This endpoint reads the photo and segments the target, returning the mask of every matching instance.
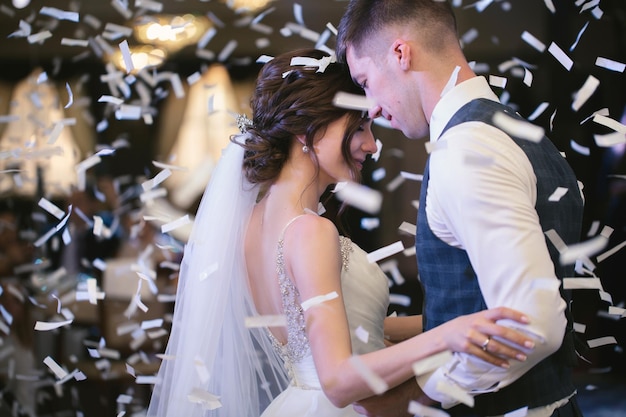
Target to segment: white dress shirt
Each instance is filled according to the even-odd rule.
[[[442,403],[444,409],[458,404],[459,400],[444,394],[436,386],[442,382],[452,384],[471,395],[495,391],[510,384],[543,359],[558,350],[562,342],[566,325],[565,309],[566,305],[559,292],[560,282],[556,276],[535,208],[536,196],[536,178],[530,162],[521,148],[504,132],[482,122],[470,122],[457,125],[440,134],[450,119],[464,105],[477,97],[498,101],[484,77],[475,77],[456,86],[446,93],[435,107],[430,120],[430,141],[435,142],[430,157],[430,177],[427,194],[426,207],[428,222],[435,235],[450,245],[466,250],[478,278],[482,294],[488,307],[506,306],[524,312],[530,319],[530,325],[511,324],[511,327],[521,328],[536,336],[536,347],[527,353],[528,359],[523,362],[511,360],[509,369],[493,366],[473,356],[456,353],[447,364],[428,374],[418,377],[418,383],[429,397]],[[562,402],[532,410],[536,416],[549,415]]]

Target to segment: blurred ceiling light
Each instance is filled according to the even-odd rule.
[[[255,12],[268,6],[273,0],[222,0],[228,7],[238,12]]]
[[[12,0],[12,5],[17,9],[22,9],[26,7],[30,4],[30,0]]]
[[[191,14],[186,14],[181,16],[175,15],[154,15],[149,18],[143,17],[135,21],[134,26],[134,31],[135,37],[140,43],[154,45],[164,49],[170,52],[174,52],[184,47],[198,42],[211,25],[208,18],[201,16],[195,16]]]
[[[164,62],[167,57],[167,52],[161,49],[148,45],[143,45],[139,46],[132,46],[129,48],[133,65],[133,69],[132,73],[136,73],[145,68],[158,67]],[[121,70],[126,71],[126,67],[123,56],[120,50],[118,48],[110,58],[114,65]]]

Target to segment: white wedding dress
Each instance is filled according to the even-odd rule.
[[[285,272],[282,254],[283,242],[282,236],[278,246],[277,268],[279,284],[283,295],[283,305],[287,321],[288,343],[283,345],[269,333],[275,349],[283,359],[290,381],[289,386],[272,401],[263,413],[261,417],[313,417],[358,416],[351,406],[341,409],[336,408],[327,398],[321,388],[306,334],[302,307],[298,292]],[[351,336],[353,354],[361,354],[384,348],[383,321],[388,312],[389,296],[388,278],[376,263],[369,262],[364,251],[346,237],[340,237],[340,243],[342,259],[342,271],[341,275],[342,289]],[[285,229],[294,221],[297,217],[288,223]]]

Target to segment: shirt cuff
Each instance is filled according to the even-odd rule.
[[[433,400],[439,402],[444,409],[450,408],[462,402],[473,407],[473,397],[480,394],[497,391],[501,385],[497,381],[502,379],[504,375],[495,376],[505,371],[485,362],[479,360],[468,368],[473,368],[473,378],[468,378],[467,355],[455,353],[453,359],[449,362],[433,371],[421,375],[416,378],[418,384],[424,393]],[[444,388],[448,393],[443,392]]]
[[[441,404],[443,408],[449,408],[459,403],[459,401],[441,392],[437,389],[437,384],[441,381],[447,380],[443,368],[440,367],[434,371],[429,372],[416,377],[417,383],[425,394],[431,399]]]

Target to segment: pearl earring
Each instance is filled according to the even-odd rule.
[[[308,153],[309,151],[309,147],[307,145],[303,145],[302,149],[303,153]]]

